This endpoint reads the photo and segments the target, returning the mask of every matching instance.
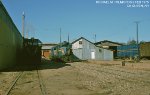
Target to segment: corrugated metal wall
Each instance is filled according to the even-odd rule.
[[[7,11],[3,5],[1,1],[0,4],[0,69],[9,68],[7,67],[15,65],[20,57],[23,46],[23,39],[20,33],[15,25],[12,20]]]
[[[78,48],[80,49],[73,49],[73,51],[72,51],[74,55],[80,59],[84,60],[83,59],[82,55],[83,57],[82,48]]]
[[[109,50],[103,49],[104,54],[103,52],[104,61],[105,60],[113,60],[113,52]]]

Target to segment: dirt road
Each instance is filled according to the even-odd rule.
[[[127,63],[126,66],[122,66],[120,61],[92,61],[88,62],[82,62],[68,63],[61,66],[57,65],[53,65],[49,64],[43,65],[40,67],[40,71],[42,78],[43,84],[44,84],[47,95],[150,95],[150,61],[144,61],[140,63]],[[10,72],[8,72],[7,76],[6,76],[2,78],[1,76],[4,74],[0,74],[0,75],[1,81],[5,79],[9,74],[13,74]],[[36,82],[30,80],[30,84],[28,81],[27,85],[32,84]],[[30,93],[30,95],[40,95],[40,93],[33,93],[35,94]],[[0,91],[2,91],[4,87],[0,86]],[[9,81],[6,81],[6,83],[10,83],[10,79]],[[24,85],[24,90],[26,86]],[[24,94],[25,95],[25,91]]]
[[[93,61],[91,62],[82,62],[72,63],[68,63],[68,66],[65,66],[61,68],[48,70],[50,69],[40,71],[41,72],[43,77],[44,83],[45,81],[47,91],[49,95],[150,95],[150,71],[149,73],[150,68],[150,64],[146,63],[147,62],[141,63],[135,63],[133,64],[129,63],[124,67],[121,66],[121,62],[119,61]]]

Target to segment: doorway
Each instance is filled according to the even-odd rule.
[[[95,52],[93,51],[91,51],[91,59],[95,59]]]

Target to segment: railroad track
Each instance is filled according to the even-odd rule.
[[[6,92],[5,95],[9,95],[9,94],[15,85],[16,83],[23,73],[24,72],[20,72],[16,78],[14,80]]]
[[[105,73],[105,71],[111,74],[113,73],[111,72],[116,72],[114,73],[113,74],[121,76],[125,75],[123,74],[128,75],[124,77],[134,77],[135,76],[139,78],[143,78],[143,76],[148,75],[150,75],[150,73],[148,72],[141,72],[135,71],[137,72],[133,71],[135,72],[129,71],[128,71],[122,68],[120,69],[115,68],[111,67],[112,68],[108,67],[98,67],[101,68],[96,70],[103,72],[104,71]]]
[[[42,79],[41,74],[39,70],[38,66],[36,67],[37,69],[37,73],[40,86],[40,87],[42,94],[43,95],[47,95],[45,86]]]
[[[12,82],[11,84],[4,95],[11,95],[11,92],[13,91],[13,87],[14,88],[18,85],[16,85],[19,80],[21,80],[21,76],[22,78],[24,73],[25,75],[26,71],[21,71],[23,72],[20,72]],[[42,79],[40,71],[39,72],[38,67],[36,67],[36,71],[39,85],[40,89],[41,95],[47,95],[45,87]],[[31,72],[33,72],[32,70]],[[32,81],[31,79],[30,81]]]
[[[114,75],[115,76],[115,78],[121,79],[121,80],[130,81],[130,82],[135,82],[138,83],[138,82],[143,82],[143,83],[146,83],[146,84],[149,83],[150,84],[150,81],[148,79],[145,80],[145,79],[142,78],[142,77],[141,77],[134,75],[134,73],[125,72],[125,71],[122,72],[122,71],[119,71],[119,70],[116,71],[116,70],[113,71],[112,69],[110,70],[110,69],[106,69],[106,68],[101,70],[97,70],[98,72],[106,73],[106,74]],[[123,73],[126,73],[126,74],[123,74]],[[128,76],[128,74],[131,74]],[[117,72],[116,74],[115,72]],[[131,75],[132,74],[132,76]],[[115,72],[114,71],[115,71]]]
[[[139,82],[148,83],[150,84],[150,83],[149,79],[145,79],[145,77],[143,80],[143,75],[141,75],[145,73],[139,73],[131,72],[123,70],[120,70],[115,68],[113,69],[114,68],[109,68],[102,66],[98,67],[100,66],[96,66],[89,64],[91,65],[87,64],[86,65],[88,66],[81,67],[83,68],[79,70],[82,71],[84,71],[85,70],[84,74],[85,72],[86,74],[86,70],[88,70],[97,73],[95,74],[105,73],[103,74],[108,74],[114,76],[115,76],[115,78],[127,81],[135,82]]]

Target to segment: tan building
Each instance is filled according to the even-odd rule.
[[[117,47],[123,45],[123,44],[116,42],[109,41],[107,40],[103,40],[105,41],[100,41],[94,44],[97,46],[103,48],[108,49],[113,51],[114,58],[118,57],[117,56]]]

